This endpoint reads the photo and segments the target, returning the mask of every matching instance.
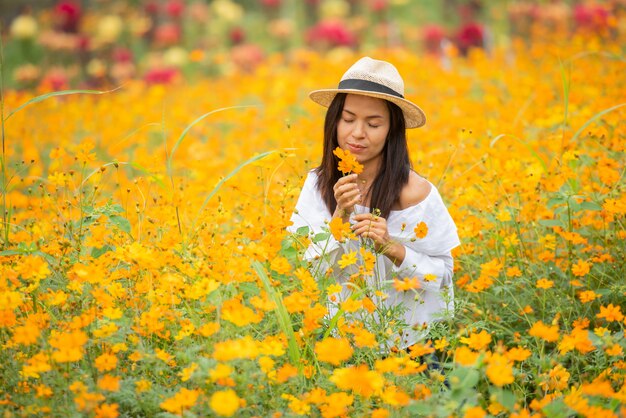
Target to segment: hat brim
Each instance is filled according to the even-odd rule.
[[[417,128],[424,125],[426,121],[425,115],[421,108],[408,100],[388,94],[354,89],[322,89],[310,92],[309,97],[315,102],[325,107],[329,107],[337,93],[357,94],[387,100],[399,106],[403,112],[405,119],[405,124],[406,128]]]

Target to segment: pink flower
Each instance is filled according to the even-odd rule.
[[[387,9],[388,5],[388,0],[370,0],[369,3],[370,9],[375,12],[381,12]]]
[[[441,26],[437,25],[428,25],[423,27],[423,37],[424,47],[427,52],[432,53],[436,53],[440,52],[441,47],[441,43],[445,37],[445,31]]]
[[[131,62],[133,59],[133,54],[131,50],[127,48],[123,47],[116,47],[113,51],[112,53],[112,57],[114,61],[118,63],[122,63]]]
[[[573,16],[577,26],[582,29],[596,31],[608,28],[608,22],[610,15],[609,11],[604,7],[600,5],[589,5],[579,4],[574,9]]]
[[[168,15],[173,18],[180,18],[182,15],[184,11],[185,5],[183,1],[181,0],[169,0],[165,6],[165,10]]]
[[[178,70],[174,68],[152,68],[147,71],[144,75],[144,81],[149,84],[167,84],[171,83],[176,80],[176,79],[179,74]]]
[[[177,44],[179,41],[181,36],[181,32],[180,28],[177,24],[171,23],[164,23],[156,28],[154,38],[156,43],[160,46],[169,46]]]
[[[356,38],[340,20],[328,20],[320,22],[308,30],[306,34],[306,39],[309,44],[321,44],[325,46],[335,47],[336,46],[354,46],[356,43]]]
[[[277,8],[281,6],[282,0],[260,0],[261,4],[265,7],[270,8]]]

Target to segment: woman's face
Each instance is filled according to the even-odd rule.
[[[337,126],[337,133],[338,143],[341,148],[354,154],[358,162],[364,165],[368,165],[379,162],[385,143],[390,126],[390,114],[385,100],[361,95],[347,94],[341,116]]]

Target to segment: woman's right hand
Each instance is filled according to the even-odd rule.
[[[358,174],[350,174],[339,179],[333,187],[334,195],[337,205],[333,217],[340,217],[346,221],[350,215],[354,210],[354,205],[360,203],[362,198],[360,189],[359,189],[357,181]]]

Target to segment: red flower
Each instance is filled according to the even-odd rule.
[[[78,31],[78,26],[81,16],[81,10],[80,6],[77,2],[70,0],[65,0],[58,3],[57,4],[54,11],[59,23],[61,31],[75,33]]]
[[[236,27],[231,30],[229,35],[230,37],[231,42],[235,45],[241,44],[245,39],[245,31],[240,27]]]
[[[484,32],[483,28],[480,24],[476,23],[469,23],[462,26],[458,32],[456,36],[457,45],[459,49],[462,54],[466,54],[470,48],[477,47],[482,47],[484,44]]]
[[[145,12],[150,15],[154,15],[158,14],[159,10],[159,3],[155,0],[150,0],[145,3],[144,8]]]

